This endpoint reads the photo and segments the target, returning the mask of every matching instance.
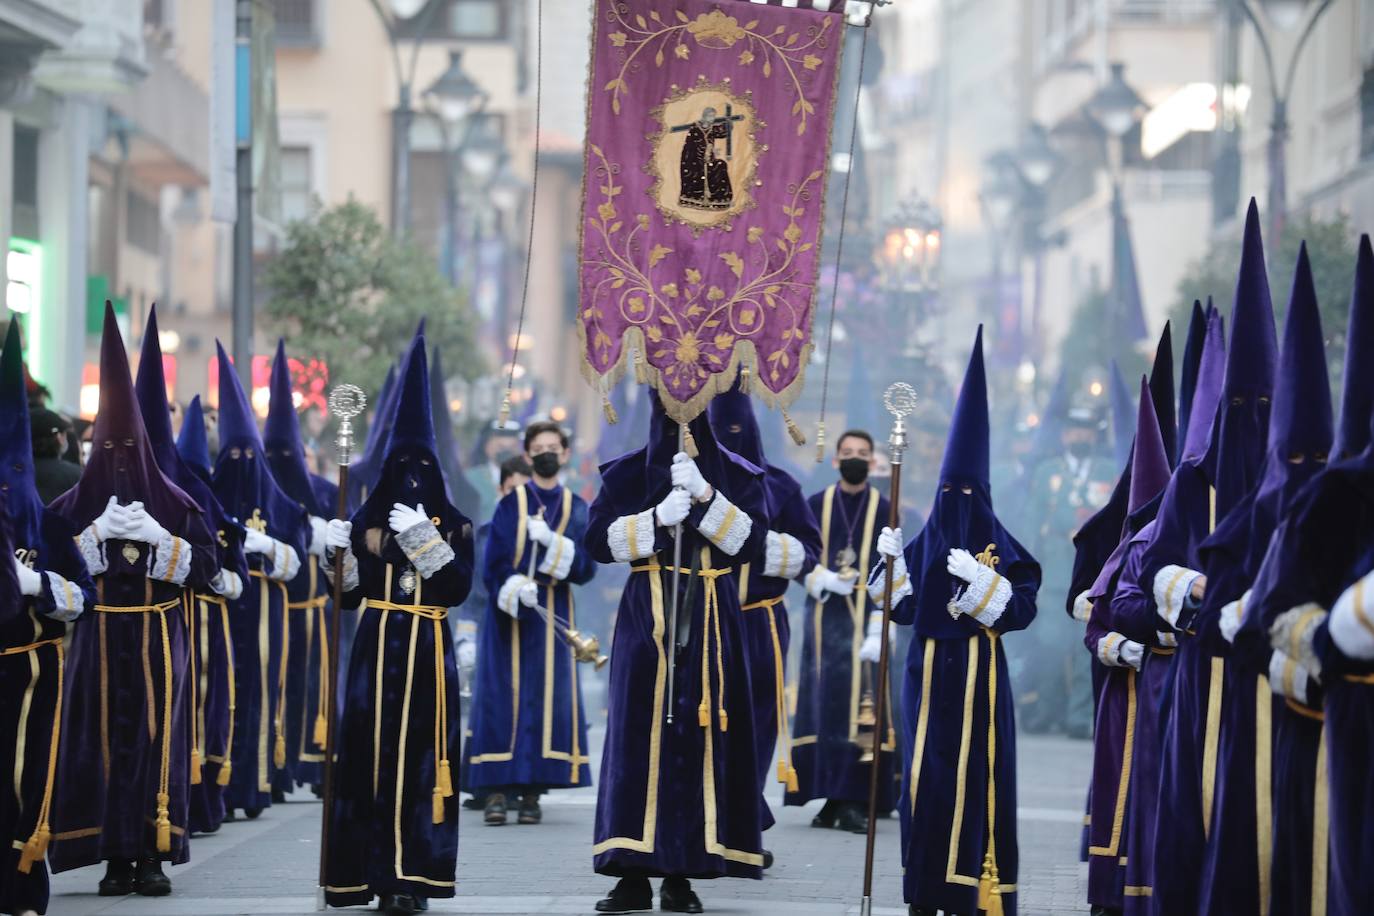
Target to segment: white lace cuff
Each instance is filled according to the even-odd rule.
[[[913,592],[905,562],[904,556],[899,556],[894,559],[892,603],[894,607]],[[881,606],[885,581],[886,562],[879,562],[872,569],[867,586],[869,598],[876,606]]]
[[[1179,629],[1178,622],[1183,611],[1194,581],[1202,575],[1196,571],[1178,565],[1167,565],[1160,570],[1155,577],[1153,585],[1153,595],[1159,616],[1166,620],[1173,629]]]
[[[519,598],[519,594],[524,585],[532,581],[529,577],[516,574],[508,577],[499,590],[497,597],[497,607],[505,613],[514,618],[519,616],[521,606]]]
[[[1313,640],[1319,625],[1327,619],[1328,612],[1315,603],[1307,603],[1284,612],[1276,618],[1270,629],[1270,644],[1272,648],[1283,652],[1308,669],[1318,678],[1321,673],[1321,666],[1313,647]]]
[[[716,547],[729,556],[734,556],[738,554],[752,531],[752,518],[732,504],[718,489],[701,520],[697,525],[697,529],[711,541]]]
[[[96,576],[106,572],[108,565],[105,548],[97,533],[94,525],[90,525],[76,537],[75,541],[90,574]]]
[[[1167,648],[1175,648],[1178,644],[1177,636],[1174,632],[1156,631],[1157,642],[1160,647]]]
[[[1307,706],[1307,690],[1309,678],[1316,680],[1311,671],[1283,652],[1276,650],[1271,654],[1268,677],[1272,693],[1289,698]]]
[[[421,577],[427,579],[454,560],[456,555],[452,548],[444,540],[433,523],[427,520],[414,525],[396,535],[396,541]]]
[[[1092,602],[1088,600],[1088,590],[1084,590],[1077,595],[1074,600],[1072,610],[1072,615],[1074,619],[1084,623],[1089,620],[1093,607]]]
[[[607,538],[613,559],[617,562],[630,562],[653,556],[655,540],[655,521],[653,508],[634,515],[621,516],[608,527]]]
[[[273,540],[272,549],[269,555],[271,563],[270,568],[266,572],[269,578],[283,582],[288,582],[295,578],[301,567],[301,562],[299,556],[294,548],[280,541]]]
[[[576,555],[576,549],[573,541],[568,537],[555,534],[545,552],[544,559],[537,568],[538,572],[557,580],[565,580],[569,574]]]
[[[165,531],[155,544],[151,546],[148,577],[178,585],[183,584],[189,573],[192,549],[189,543]]]
[[[242,581],[238,574],[230,570],[222,569],[210,580],[210,588],[217,594],[231,601],[240,597],[242,593]]]
[[[1333,642],[1349,658],[1368,661],[1374,658],[1374,571],[1356,582],[1342,593],[1333,606],[1329,620],[1329,630]]]
[[[766,534],[764,576],[787,579],[793,579],[800,573],[805,557],[804,549],[799,540],[792,535],[770,530]]]
[[[974,581],[968,585],[952,604],[962,614],[970,615],[985,627],[992,627],[1004,612],[1010,601],[1012,592],[1010,583],[991,568],[980,564]]]
[[[357,559],[350,547],[345,549],[343,556],[343,591],[351,591],[359,586],[359,579]],[[333,575],[333,569],[330,556],[338,556],[337,549],[331,554],[322,559],[320,565],[321,571],[332,583]]]
[[[1248,590],[1238,599],[1228,603],[1221,608],[1219,624],[1221,634],[1228,643],[1233,643],[1237,632],[1240,628],[1244,618],[1245,608],[1252,591]]]
[[[80,589],[55,572],[46,571],[44,577],[52,595],[52,609],[46,613],[51,618],[66,623],[74,621],[84,612],[84,596]]]
[[[1104,665],[1115,667],[1129,666],[1138,668],[1143,654],[1143,647],[1139,644],[1125,638],[1121,633],[1113,631],[1099,638],[1096,651],[1097,658]]]

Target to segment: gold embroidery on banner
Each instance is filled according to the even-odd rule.
[[[1225,659],[1212,657],[1211,661],[1202,768],[1202,815],[1205,835],[1210,835],[1210,830],[1218,760],[1220,720],[1225,664]]]
[[[935,640],[927,638],[924,642],[919,710],[914,739],[910,775],[910,809],[914,814],[925,749],[930,707],[933,701],[931,695],[932,673],[935,644]]]
[[[1269,916],[1271,906],[1270,893],[1273,852],[1272,790],[1272,693],[1267,676],[1259,675],[1256,680],[1255,735],[1256,748],[1255,769],[1255,785],[1260,916]]]
[[[1123,745],[1122,765],[1114,807],[1112,827],[1108,847],[1093,846],[1089,846],[1089,855],[1114,857],[1118,855],[1133,762],[1133,752],[1137,709],[1136,670],[1127,668],[1127,713]]]

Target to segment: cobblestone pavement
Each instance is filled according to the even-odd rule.
[[[170,870],[176,892],[169,898],[98,898],[94,892],[102,870],[91,867],[55,876],[51,916],[85,916],[89,914],[168,916],[230,916],[234,914],[305,914],[314,912],[320,805],[302,791],[288,805],[271,808],[258,821],[229,823],[216,835],[194,840],[191,864]],[[555,794],[546,800],[543,826],[485,828],[479,812],[462,812],[458,897],[434,902],[430,912],[476,914],[592,913],[592,905],[614,882],[591,872],[590,851],[595,789]],[[1021,916],[1046,916],[1085,912],[1086,870],[1077,860],[1083,796],[1089,764],[1089,743],[1067,739],[1022,737],[1019,744]],[[778,861],[762,881],[697,882],[697,888],[709,913],[835,916],[859,912],[864,837],[809,828],[815,805],[805,809],[775,807],[780,823],[765,836]],[[883,916],[903,916],[897,820],[891,818],[879,825],[873,913]]]

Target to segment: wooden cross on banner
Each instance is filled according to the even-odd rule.
[[[708,130],[718,124],[726,124],[726,159],[731,158],[733,151],[733,123],[744,120],[744,115],[733,114],[732,105],[727,102],[724,116],[716,116],[704,126]],[[686,131],[701,123],[698,121],[674,126],[669,129],[671,133]]]

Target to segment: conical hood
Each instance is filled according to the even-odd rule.
[[[111,495],[116,496],[123,505],[138,500],[165,529],[180,529],[188,511],[197,510],[194,501],[160,471],[148,437],[133,386],[128,358],[112,305],[107,300],[101,347],[99,408],[93,428],[91,456],[77,485],[53,504],[56,510],[79,528],[83,528],[103,512]]]
[[[940,474],[942,480],[955,480],[977,483],[986,488],[990,486],[989,451],[990,427],[986,377],[983,352],[983,329],[980,324],[954,411]]]
[[[182,460],[204,479],[208,480],[212,467],[208,437],[206,431],[204,414],[200,396],[196,395],[187,407],[180,432],[177,439],[177,450]]]
[[[1200,302],[1195,299],[1190,319],[1182,359],[1178,397],[1178,441],[1174,452],[1175,462],[1182,460],[1182,449],[1189,432],[1189,422],[1207,330],[1208,321],[1211,309],[1204,311]]]
[[[1312,273],[1305,243],[1300,250],[1289,304],[1268,432],[1269,469],[1265,478],[1282,476],[1282,469],[1274,465],[1289,463],[1299,456],[1310,462],[1330,449],[1334,429],[1323,333]]]
[[[1169,481],[1171,474],[1169,454],[1165,445],[1147,381],[1142,378],[1134,447],[1132,458],[1131,485],[1128,514],[1134,514],[1162,492]]]
[[[444,474],[450,500],[461,512],[470,517],[475,517],[480,511],[481,497],[466,476],[461,456],[461,449],[455,434],[452,416],[444,387],[445,376],[440,352],[437,346],[433,349],[433,360],[430,374],[431,398],[439,462]]]
[[[1171,325],[1167,320],[1156,347],[1154,362],[1149,377],[1149,388],[1161,435],[1171,468],[1176,461],[1178,432],[1175,407],[1174,368]]]
[[[283,340],[279,339],[271,371],[269,408],[263,431],[263,442],[270,471],[280,489],[289,497],[313,515],[328,516],[332,508],[319,506],[305,459],[305,451],[300,432],[289,365]]]
[[[0,490],[7,498],[11,524],[10,533],[20,547],[38,547],[41,536],[41,520],[43,504],[36,488],[31,440],[31,430],[21,344],[19,321],[11,316],[0,362]],[[13,566],[6,560],[2,565]]]
[[[1226,359],[1224,320],[1215,309],[1208,320],[1191,407],[1187,433],[1181,460],[1196,464],[1202,462],[1208,450],[1213,424],[1222,393]]]
[[[232,446],[252,446],[261,451],[262,441],[251,404],[239,381],[232,361],[220,342],[217,339],[218,379],[219,405],[218,410],[218,427],[221,452]]]
[[[717,441],[733,452],[761,468],[765,466],[765,462],[759,426],[749,396],[740,390],[739,381],[728,391],[717,395],[710,403],[708,410],[710,424]]]
[[[145,329],[142,350],[135,383],[135,389],[148,437],[159,467],[168,475],[176,479],[179,460],[171,423],[156,308],[154,304],[150,309]]]
[[[1110,363],[1109,384],[1109,397],[1112,415],[1113,438],[1115,449],[1115,464],[1124,465],[1131,453],[1136,421],[1137,408],[1132,402],[1118,364],[1114,358]]]
[[[1331,454],[1333,460],[1352,457],[1365,451],[1371,440],[1371,424],[1374,420],[1374,254],[1369,235],[1362,235],[1359,245],[1356,271],[1349,313],[1339,422],[1335,442]]]
[[[1265,264],[1257,206],[1252,198],[1247,214],[1241,259],[1230,323],[1231,332],[1225,377],[1225,395],[1228,400],[1237,397],[1255,398],[1272,396],[1278,348],[1270,290]]]
[[[421,327],[413,339],[398,378],[395,415],[386,452],[388,456],[398,448],[420,448],[437,457],[426,347],[422,319]]]

